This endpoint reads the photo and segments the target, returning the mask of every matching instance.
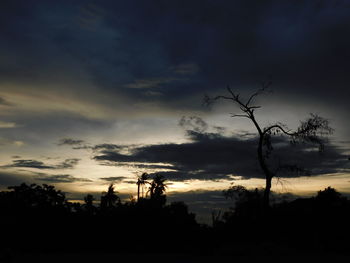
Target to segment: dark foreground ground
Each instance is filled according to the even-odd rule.
[[[290,251],[282,253],[278,253],[265,251],[253,251],[250,253],[236,253],[232,254],[228,253],[211,254],[207,255],[181,254],[125,254],[121,253],[117,254],[109,253],[78,253],[56,254],[35,254],[15,255],[11,258],[5,259],[1,262],[11,262],[15,263],[30,262],[36,262],[40,263],[45,262],[59,263],[82,262],[92,263],[103,262],[152,262],[181,263],[232,262],[284,262],[288,263],[303,262],[350,262],[350,256],[346,255],[331,254],[304,252],[296,252]]]
[[[0,262],[61,262],[139,262],[163,263],[220,262],[314,262],[350,262],[350,201],[331,188],[318,192],[316,197],[299,199],[262,209],[259,191],[250,192],[245,190],[240,202],[236,202],[235,209],[226,213],[221,217],[213,217],[213,225],[209,227],[196,222],[195,215],[189,212],[186,204],[179,202],[167,205],[163,195],[153,199],[143,199],[138,202],[127,203],[113,202],[96,207],[90,204],[82,206],[67,202],[62,194],[49,186],[32,186],[22,185],[7,192],[0,192]]]

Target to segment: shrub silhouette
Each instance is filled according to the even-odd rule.
[[[200,225],[195,221],[195,214],[189,212],[187,205],[183,202],[165,203],[165,180],[161,177],[153,177],[152,198],[140,198],[139,202],[122,202],[116,194],[113,183],[101,196],[100,206],[94,204],[92,195],[85,195],[85,204],[73,203],[68,201],[62,192],[49,185],[29,185],[25,184],[9,187],[7,191],[0,192],[0,222],[3,227],[1,246],[14,252],[87,252],[91,251],[145,253],[157,247],[157,253],[174,252],[195,252],[206,253],[226,245],[234,252],[237,246],[251,249],[262,246],[268,242],[274,246],[285,246],[301,249],[347,253],[349,247],[348,238],[349,234],[350,207],[349,200],[330,187],[318,192],[315,197],[297,199],[293,201],[278,203],[272,206],[268,217],[262,212],[263,191],[258,189],[250,190],[240,186],[232,186],[224,192],[225,196],[232,199],[235,204],[231,211],[224,213],[223,218],[212,227]],[[137,250],[131,245],[137,242]]]

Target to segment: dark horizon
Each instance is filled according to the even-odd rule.
[[[152,258],[156,262],[162,257],[171,258],[171,262],[211,262],[215,260],[233,260],[237,262],[260,259],[280,260],[288,255],[287,263],[302,258],[346,260],[349,256],[349,241],[350,200],[343,196],[333,188],[329,187],[320,191],[313,197],[301,198],[291,201],[285,200],[270,205],[267,210],[263,204],[263,189],[249,190],[241,186],[232,186],[223,193],[231,202],[232,208],[222,212],[213,211],[211,226],[199,224],[195,215],[189,211],[186,202],[167,202],[166,189],[166,182],[162,176],[156,174],[153,178],[145,176],[144,180],[151,180],[150,184],[139,181],[142,186],[149,186],[149,194],[145,195],[138,191],[138,198],[127,202],[122,202],[112,183],[103,193],[97,205],[92,204],[95,198],[87,193],[82,204],[67,202],[64,193],[50,185],[21,184],[0,192],[0,223],[6,226],[3,232],[0,249],[0,260],[6,262],[19,262],[34,258],[39,262],[51,260],[70,262],[81,260],[95,262],[107,257],[116,260],[127,259],[132,262],[139,262],[140,258]]]

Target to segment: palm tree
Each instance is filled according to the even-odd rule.
[[[160,197],[165,193],[167,186],[165,183],[166,179],[162,175],[156,174],[153,179],[150,185],[150,187],[148,192],[150,193],[150,198],[152,199],[156,199]]]
[[[107,192],[104,192],[101,198],[101,207],[111,208],[111,207],[115,206],[115,203],[120,201],[119,197],[117,196],[115,191],[114,190],[114,185],[112,182],[108,188]]]
[[[143,199],[144,195],[144,186],[148,183],[150,182],[146,181],[149,179],[149,175],[147,173],[143,173],[142,175],[138,177],[137,183],[136,183],[138,187],[137,200],[138,202],[140,198],[140,187],[141,189],[141,196]]]

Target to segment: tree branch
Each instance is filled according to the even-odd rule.
[[[249,115],[239,114],[232,114],[231,117],[243,117],[250,118],[250,116]]]
[[[253,99],[255,97],[266,91],[271,84],[271,81],[267,82],[262,82],[262,88],[261,88],[249,97],[249,98],[246,104],[245,104],[248,108],[249,106],[249,105]]]
[[[277,128],[278,129],[280,130],[285,134],[289,136],[295,136],[295,133],[291,133],[290,130],[288,131],[285,130],[281,125],[277,124],[270,126],[266,128],[264,128],[263,135],[264,135],[273,129]]]

